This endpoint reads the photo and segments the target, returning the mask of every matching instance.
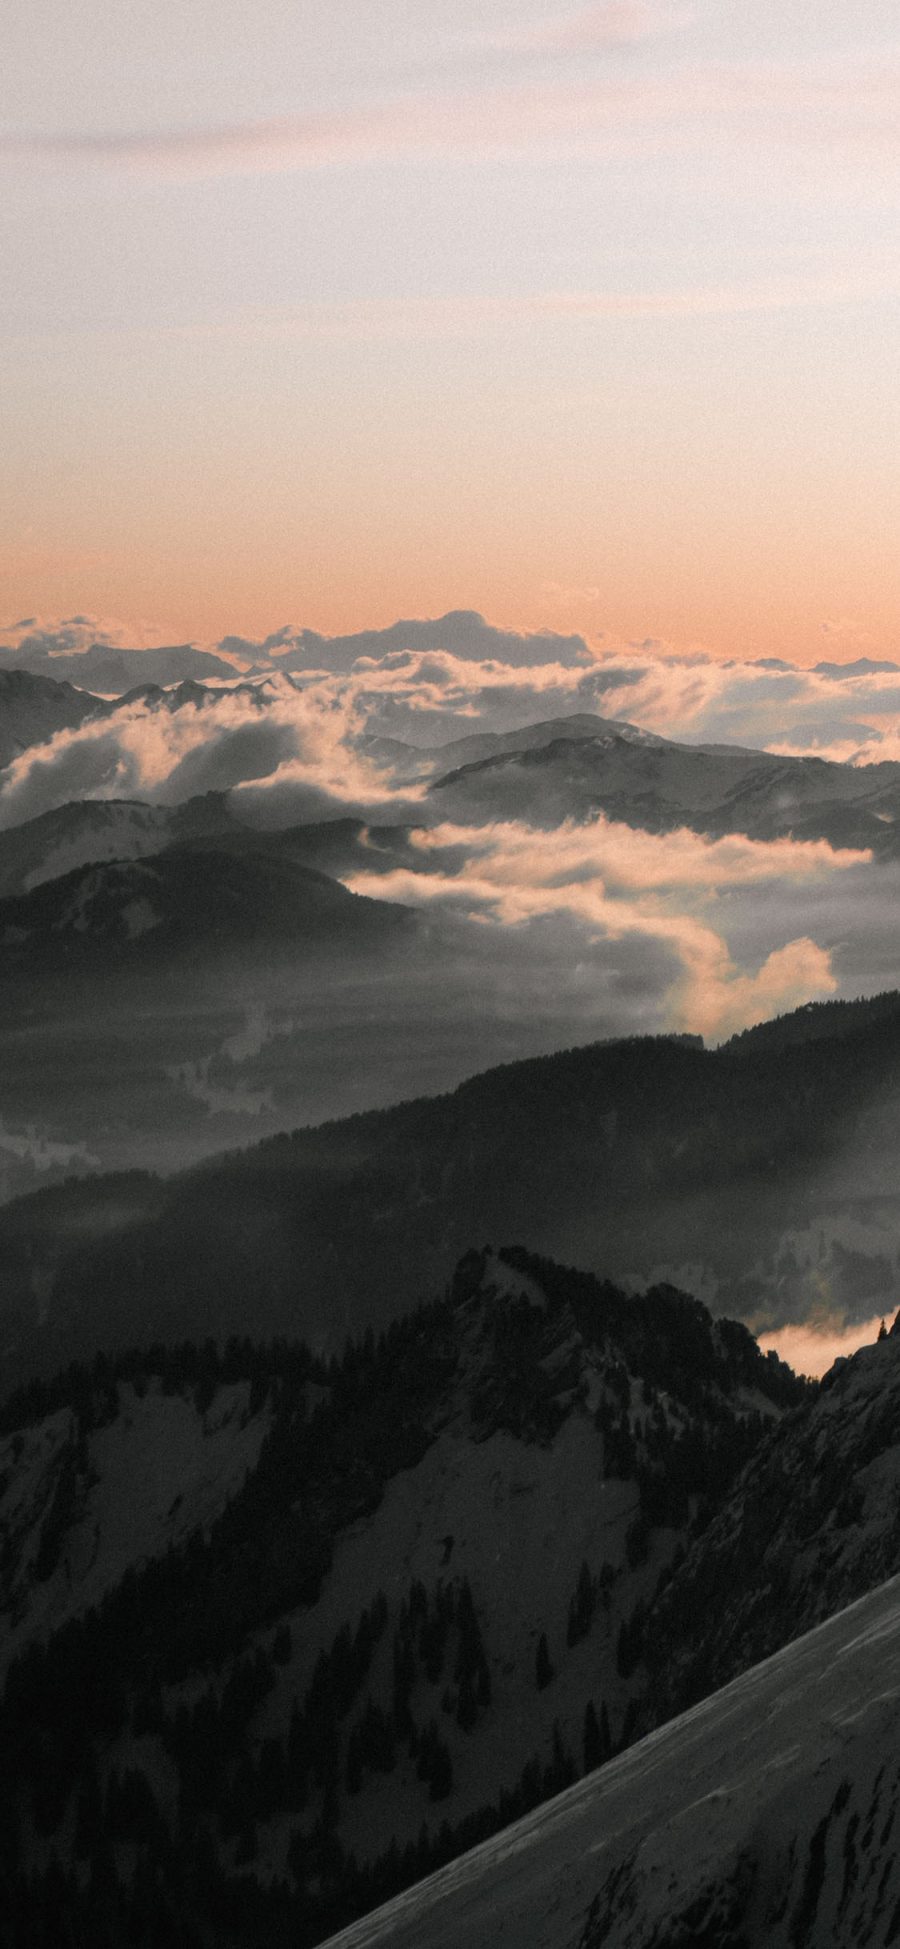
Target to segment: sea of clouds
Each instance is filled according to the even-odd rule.
[[[900,666],[884,659],[833,660],[839,630],[824,639],[831,655],[811,670],[781,658],[724,662],[657,644],[500,628],[469,611],[337,637],[288,627],[256,642],[233,635],[208,644],[165,645],[156,634],[80,617],[57,623],[31,619],[0,635],[0,665],[74,684],[104,701],[79,727],[36,736],[0,773],[0,845],[12,842],[15,827],[76,800],[136,800],[171,807],[201,793],[227,792],[237,816],[258,829],[352,817],[364,824],[343,881],[352,892],[414,907],[423,926],[414,951],[385,994],[360,970],[344,990],[319,995],[273,970],[271,991],[230,995],[187,1035],[161,1024],[158,1059],[179,1141],[208,1151],[241,1126],[250,1134],[451,1085],[488,1064],[604,1036],[680,1030],[714,1041],[808,1001],[897,987],[900,958],[900,862],[821,839],[655,830],[602,814],[582,819],[537,810],[482,816],[457,795],[429,794],[429,781],[541,723],[591,714],[636,726],[653,737],[697,747],[730,744],[795,758],[826,759],[890,780],[900,756]],[[8,1116],[0,1128],[0,1179],[10,1192],[49,1172],[97,1162],[80,1133],[54,1116],[45,1129]],[[875,1331],[865,1293],[848,1308],[825,1288],[820,1310],[782,1350],[810,1370]]]
[[[0,775],[0,828],[15,826],[76,798],[126,798],[171,805],[203,792],[230,791],[256,824],[283,824],[353,815],[371,823],[421,826],[412,867],[347,877],[354,891],[453,910],[496,930],[530,937],[544,966],[550,923],[559,922],[569,958],[574,929],[594,969],[604,944],[613,965],[624,942],[658,972],[659,991],[643,1025],[686,1029],[715,1038],[808,1000],[893,985],[897,963],[898,867],[821,841],[709,839],[687,831],[658,835],[603,818],[538,833],[523,819],[482,826],[440,823],[427,801],[427,777],[459,759],[438,749],[473,734],[515,732],[538,721],[593,712],[690,745],[727,743],[866,766],[900,758],[900,666],[864,658],[803,668],[784,659],[720,662],[704,654],[678,655],[652,640],[627,643],[497,627],[472,611],[333,637],[286,627],[258,642],[232,635],[215,644],[168,646],[89,617],[48,624],[30,618],[0,636],[0,664],[90,684],[115,653],[126,670],[126,688],[109,711],[26,749]],[[190,679],[197,657],[220,666],[218,681],[185,691],[170,688],[180,670]],[[152,689],[164,665],[170,687]]]
[[[0,664],[32,669],[93,688],[93,676],[115,657],[132,685],[217,673],[220,680],[288,671],[300,679],[309,714],[330,713],[340,720],[338,736],[346,739],[363,728],[425,744],[449,740],[467,729],[507,730],[544,718],[586,710],[624,719],[679,741],[736,743],[773,751],[861,763],[900,758],[900,663],[862,655],[845,662],[826,656],[810,669],[779,657],[723,661],[702,652],[680,653],[653,639],[620,643],[602,635],[589,644],[581,635],[500,628],[473,611],[454,611],[439,619],[409,620],[348,635],[327,636],[309,629],[285,627],[260,640],[228,635],[216,643],[165,645],[152,632],[81,616],[59,623],[30,618],[0,632]],[[824,646],[856,641],[850,624],[824,625]]]

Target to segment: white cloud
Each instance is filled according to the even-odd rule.
[[[291,1017],[272,1014],[264,1003],[255,1002],[246,1006],[244,1026],[224,1039],[217,1050],[207,1056],[167,1066],[166,1073],[172,1083],[206,1108],[210,1116],[258,1117],[275,1109],[271,1087],[254,1088],[243,1080],[238,1073],[243,1066],[258,1057],[272,1040],[292,1037],[295,1025]]]
[[[332,807],[374,815],[379,805],[401,817],[388,771],[378,769],[360,741],[366,734],[434,747],[475,731],[507,732],[541,721],[585,712],[629,721],[675,741],[736,743],[782,754],[816,755],[863,764],[900,759],[900,672],[889,659],[823,664],[811,670],[780,659],[721,663],[701,650],[678,653],[650,640],[618,645],[600,633],[592,646],[584,637],[493,626],[473,612],[460,611],[435,621],[415,621],[332,639],[307,630],[282,630],[259,643],[226,637],[221,653],[272,666],[271,677],[207,692],[200,701],[172,709],[172,699],[121,702],[113,713],[26,749],[0,776],[0,825],[13,825],[75,797],[132,796],[167,802],[256,779],[258,792],[284,788],[306,795],[299,818]],[[66,641],[64,631],[96,631],[79,621],[43,627],[45,638]],[[422,792],[415,786],[403,794],[407,810]]]
[[[276,677],[259,686],[209,692],[198,702],[184,701],[175,709],[169,700],[139,698],[120,704],[113,715],[91,720],[27,749],[0,774],[0,825],[15,825],[77,797],[104,798],[135,797],[153,802],[177,802],[210,790],[226,790],[245,781],[275,777],[317,796],[321,806],[389,803],[393,796],[375,769],[344,740],[352,721],[335,700],[333,682],[297,688],[288,677]]]
[[[858,865],[865,855],[834,851],[824,843],[759,842],[739,837],[711,841],[686,830],[659,836],[600,818],[585,826],[567,825],[546,833],[512,822],[482,827],[441,826],[413,836],[425,870],[398,869],[386,875],[356,872],[345,880],[352,890],[415,904],[442,902],[509,927],[565,914],[580,923],[588,937],[617,940],[635,934],[670,949],[682,971],[668,998],[671,1024],[716,1040],[803,1002],[833,994],[838,986],[828,951],[806,936],[790,938],[771,950],[754,971],[737,966],[715,922],[717,897],[726,889],[816,882]]]
[[[77,1168],[88,1170],[100,1168],[100,1159],[82,1142],[68,1142],[52,1139],[43,1134],[32,1124],[23,1129],[11,1129],[0,1116],[0,1153],[5,1153],[21,1163],[28,1163],[39,1175]]]

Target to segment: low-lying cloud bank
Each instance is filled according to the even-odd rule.
[[[257,641],[233,634],[209,644],[163,645],[150,630],[79,616],[60,623],[30,617],[0,631],[0,666],[21,667],[95,688],[122,689],[144,682],[175,682],[180,678],[225,681],[277,671],[297,677],[305,694],[343,718],[344,733],[363,728],[423,744],[448,740],[466,730],[508,730],[541,717],[587,710],[629,720],[667,737],[690,742],[732,742],[785,753],[810,754],[863,764],[900,756],[900,664],[883,655],[836,662],[833,650],[847,636],[843,624],[823,622],[823,659],[811,670],[781,658],[721,662],[700,651],[681,652],[653,639],[621,643],[601,634],[590,643],[580,635],[500,626],[462,609],[436,619],[405,619],[385,628],[329,637],[311,629],[286,626]]]
[[[413,904],[441,901],[506,926],[517,926],[564,914],[579,922],[588,942],[638,936],[668,949],[682,972],[668,993],[672,1026],[716,1039],[808,1000],[832,995],[838,987],[829,952],[807,936],[795,936],[766,952],[753,973],[737,966],[716,923],[720,897],[747,886],[766,886],[777,910],[789,902],[796,922],[805,887],[862,864],[859,853],[834,851],[823,842],[759,842],[734,836],[712,842],[686,830],[657,836],[599,817],[588,825],[568,824],[550,833],[509,822],[484,828],[443,826],[412,835],[423,860],[423,871],[358,872],[345,878],[352,890]]]
[[[287,627],[258,642],[232,635],[207,646],[132,646],[120,626],[77,617],[57,626],[27,618],[6,633],[0,663],[71,677],[115,653],[137,686],[154,658],[190,679],[191,657],[215,657],[228,680],[121,695],[104,713],[29,746],[0,773],[0,828],[11,828],[74,799],[134,799],[170,806],[204,793],[232,791],[232,806],[254,826],[276,826],[353,815],[367,822],[417,827],[411,858],[390,872],[347,872],[352,889],[452,913],[536,946],[540,931],[561,926],[584,945],[586,980],[596,980],[599,943],[614,958],[620,943],[665,972],[662,1024],[717,1038],[804,1001],[892,985],[900,954],[896,863],[873,864],[870,852],[814,839],[707,838],[686,829],[662,834],[601,817],[537,832],[523,816],[448,820],[427,790],[431,778],[502,750],[495,741],[541,722],[595,716],[634,723],[646,734],[697,745],[730,742],[777,752],[851,760],[855,768],[900,755],[900,665],[864,657],[844,666],[830,658],[811,671],[778,659],[722,664],[702,654],[677,656],[655,641],[624,644],[495,626],[469,610],[448,615],[335,638]],[[220,1088],[220,1077],[182,1077],[196,1093]]]

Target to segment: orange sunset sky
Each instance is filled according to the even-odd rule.
[[[898,239],[900,38],[893,0],[859,0],[852,10],[818,0],[607,0],[568,7],[545,0],[335,0],[326,10],[308,0],[163,0],[154,8],[36,0],[11,25],[0,136],[4,465],[0,477],[0,623],[86,611],[158,640],[264,634],[289,621],[332,632],[465,606],[510,623],[707,649],[712,655],[887,656],[898,648]]]

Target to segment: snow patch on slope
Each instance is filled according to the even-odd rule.
[[[198,1413],[192,1399],[151,1388],[141,1399],[129,1384],[119,1384],[120,1413],[109,1424],[91,1432],[86,1441],[86,1469],[80,1476],[74,1520],[66,1528],[60,1560],[45,1582],[34,1574],[42,1530],[50,1511],[62,1467],[78,1441],[75,1416],[67,1409],[0,1443],[0,1529],[8,1549],[0,1590],[0,1666],[35,1635],[45,1635],[96,1603],[119,1582],[127,1569],[165,1552],[217,1518],[256,1463],[269,1420],[266,1412],[247,1420],[248,1383],[221,1388],[204,1417]]]
[[[661,1949],[663,1945],[737,1942],[751,1949],[841,1949],[852,1940],[880,1949],[900,1932],[900,1858],[890,1844],[900,1783],[896,1730],[900,1699],[900,1579],[894,1578],[529,1816],[331,1940],[329,1949],[495,1949],[499,1941],[525,1949]]]

